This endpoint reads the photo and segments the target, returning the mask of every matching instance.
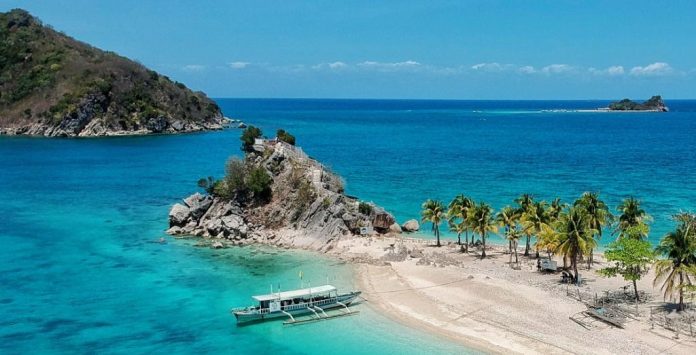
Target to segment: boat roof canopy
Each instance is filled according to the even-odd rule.
[[[329,285],[320,286],[302,289],[281,292],[277,293],[262,295],[258,295],[251,297],[255,300],[260,302],[263,301],[278,300],[278,299],[282,300],[298,298],[313,295],[327,293],[337,290],[335,286]]]

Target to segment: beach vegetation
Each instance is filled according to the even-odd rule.
[[[432,226],[432,233],[436,236],[437,242],[436,246],[441,247],[440,236],[440,224],[446,219],[446,215],[447,211],[444,205],[441,201],[436,200],[428,199],[422,205],[421,217],[423,222],[430,222]]]
[[[535,235],[536,238],[535,249],[536,258],[539,258],[539,236],[545,229],[550,228],[549,223],[550,220],[546,210],[547,203],[544,201],[537,201],[528,206],[521,215],[520,222],[521,220],[522,229],[526,235]]]
[[[608,225],[613,221],[613,216],[609,210],[609,208],[604,201],[599,198],[599,193],[593,192],[585,192],[581,197],[574,202],[574,205],[584,209],[588,219],[590,228],[596,231],[596,235],[593,236],[598,244],[601,239],[603,228]],[[591,268],[593,260],[593,252],[594,248],[589,250],[588,263],[588,268]]]
[[[520,213],[519,209],[508,206],[510,205],[504,207],[497,213],[495,218],[499,225],[504,228],[504,235],[508,242],[509,252],[511,257],[514,251],[516,263],[518,263],[517,250],[517,245],[520,232],[518,229],[518,224],[520,217]]]
[[[515,201],[518,206],[520,215],[524,217],[524,214],[528,214],[534,202],[534,198],[532,194],[527,193],[520,195]],[[526,237],[526,243],[525,247],[524,256],[529,256],[530,245],[531,239],[531,229],[527,229],[522,231]]]
[[[638,239],[646,239],[649,232],[648,224],[652,219],[641,206],[641,201],[633,197],[630,197],[623,200],[617,208],[619,215],[614,234],[618,235],[618,237],[630,237]]]
[[[482,250],[481,257],[482,259],[486,257],[486,238],[488,233],[497,233],[497,225],[494,219],[494,213],[492,208],[487,204],[483,202],[480,202],[470,209],[468,216],[469,224],[474,232],[480,235],[482,243]]]
[[[682,213],[673,217],[678,224],[676,229],[664,236],[656,248],[656,252],[665,258],[655,261],[655,274],[654,285],[662,284],[661,289],[665,298],[677,302],[679,312],[684,309],[684,298],[685,292],[693,288],[696,280],[696,215],[687,213]]]
[[[467,216],[469,209],[473,207],[474,203],[472,199],[462,194],[460,194],[453,199],[448,206],[447,215],[448,224],[451,230],[457,233],[458,244],[460,245],[462,252],[468,252],[469,241],[468,234],[470,227],[468,224]],[[461,239],[461,234],[465,233],[465,242],[462,246]]]
[[[574,274],[573,278],[575,282],[579,281],[579,274],[577,265],[579,257],[584,253],[586,253],[596,244],[592,236],[597,232],[590,227],[589,219],[583,209],[573,206],[566,211],[561,213],[555,227],[558,234],[558,244],[557,251],[561,253],[564,257],[568,257]]]
[[[614,265],[599,270],[600,274],[607,277],[612,277],[620,275],[627,281],[632,282],[636,301],[640,301],[640,298],[637,287],[637,281],[648,272],[648,268],[654,260],[654,252],[651,244],[647,241],[627,237],[623,237],[609,244],[604,254],[607,261]]]

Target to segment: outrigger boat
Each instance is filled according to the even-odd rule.
[[[258,304],[253,306],[231,309],[239,325],[245,323],[287,316],[288,320],[283,324],[293,324],[327,319],[355,314],[359,311],[351,310],[348,306],[355,301],[362,292],[358,291],[340,294],[335,287],[329,284],[315,287],[274,293],[263,295],[257,295],[252,297]],[[325,310],[340,308],[340,314],[328,315]],[[310,319],[297,320],[295,316],[310,315]]]

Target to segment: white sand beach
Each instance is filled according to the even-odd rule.
[[[638,288],[650,293],[653,301],[639,305],[641,317],[627,321],[623,330],[599,321],[592,321],[589,330],[569,318],[587,309],[586,305],[566,293],[576,291],[575,287],[560,283],[560,274],[542,274],[537,271],[535,259],[520,256],[521,270],[513,270],[508,263],[509,257],[504,247],[498,246],[488,251],[489,257],[481,261],[475,251],[467,254],[461,253],[457,244],[450,243],[438,248],[407,238],[402,245],[416,257],[407,256],[403,261],[383,261],[392,258],[397,260],[389,245],[400,243],[398,238],[354,238],[342,241],[333,253],[357,263],[357,282],[364,295],[367,304],[391,318],[409,326],[449,338],[485,352],[496,353],[568,353],[601,354],[634,353],[655,354],[659,353],[692,354],[696,351],[696,338],[682,334],[681,339],[674,339],[674,333],[657,326],[651,329],[649,318],[650,305],[664,304],[659,290],[652,287],[653,274],[645,275]],[[603,278],[595,273],[601,262],[600,254],[592,270],[580,270],[586,282],[579,290],[584,294],[603,294],[605,290],[620,290],[628,283],[619,278]]]

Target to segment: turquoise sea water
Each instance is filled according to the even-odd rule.
[[[167,213],[171,204],[195,190],[195,180],[202,173],[220,173],[226,156],[238,153],[238,130],[224,132],[171,136],[100,139],[64,139],[0,138],[0,189],[2,222],[0,226],[0,353],[237,353],[241,354],[286,353],[384,353],[467,352],[465,348],[399,325],[363,306],[359,315],[313,324],[291,327],[274,322],[239,328],[228,311],[231,307],[250,305],[250,295],[268,293],[272,284],[288,289],[299,287],[298,272],[303,271],[305,280],[315,285],[329,281],[346,290],[353,288],[351,268],[315,254],[253,247],[217,251],[193,246],[194,242],[170,239],[166,244],[156,243],[167,226]]]
[[[495,101],[331,100],[218,100],[225,112],[259,126],[271,137],[279,126],[293,133],[307,153],[330,166],[347,180],[347,193],[378,203],[392,211],[400,222],[418,217],[420,204],[429,197],[449,202],[459,192],[487,202],[497,209],[509,204],[522,193],[532,193],[539,199],[551,200],[557,196],[570,203],[585,191],[598,191],[613,210],[623,198],[633,195],[642,200],[645,208],[654,219],[650,239],[655,242],[673,227],[671,216],[681,210],[696,211],[696,100],[667,101],[672,113],[550,112],[545,110],[580,110],[608,106],[608,101]]]
[[[0,353],[58,352],[143,353],[227,352],[232,353],[460,353],[468,350],[447,341],[398,325],[362,305],[360,315],[296,327],[283,327],[278,321],[239,329],[227,312],[231,306],[246,305],[251,294],[268,292],[270,284],[280,284],[285,289],[297,286],[299,270],[316,285],[327,279],[345,289],[352,288],[350,267],[314,254],[262,248],[214,250],[193,247],[193,242],[169,239],[167,244],[156,243],[166,227],[169,206],[195,190],[196,179],[205,175],[222,175],[225,158],[239,152],[238,129],[225,131],[174,136],[65,139],[0,137],[0,314]],[[670,215],[680,210],[696,210],[696,101],[667,102],[674,111],[666,114],[541,112],[545,109],[577,109],[604,106],[605,102],[509,102],[279,100],[218,100],[226,114],[260,126],[270,135],[280,126],[292,132],[306,152],[327,164],[346,179],[348,193],[377,202],[395,213],[399,221],[417,217],[419,204],[428,197],[447,199],[460,192],[488,201],[497,209],[524,191],[549,199],[557,195],[569,200],[586,190],[599,190],[612,206],[630,193],[644,200],[646,209],[654,216],[652,241],[671,229]]]

